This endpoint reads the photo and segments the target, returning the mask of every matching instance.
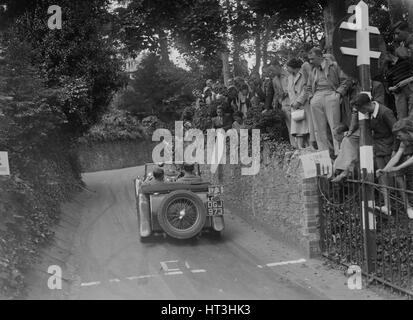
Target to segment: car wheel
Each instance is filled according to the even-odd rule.
[[[189,191],[175,191],[166,196],[162,202],[158,211],[158,221],[163,230],[170,236],[177,239],[187,239],[192,238],[199,234],[205,225],[206,217],[206,209],[201,199],[195,194]]]

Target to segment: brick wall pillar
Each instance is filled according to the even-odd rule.
[[[303,234],[307,239],[307,252],[310,258],[321,257],[320,240],[319,224],[320,210],[320,198],[317,180],[316,176],[315,178],[303,179],[304,205],[303,230]]]

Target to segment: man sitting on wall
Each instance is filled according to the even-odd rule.
[[[184,174],[185,175],[177,180],[178,183],[185,183],[189,184],[196,183],[201,183],[202,181],[201,177],[197,176],[194,172],[195,168],[195,166],[196,165],[192,164],[185,163],[183,166]]]

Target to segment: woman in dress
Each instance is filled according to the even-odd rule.
[[[290,101],[291,107],[291,112],[293,113],[299,110],[304,110],[304,116],[302,120],[295,121],[292,115],[291,124],[291,134],[296,140],[298,148],[301,149],[306,148],[308,144],[308,137],[310,132],[307,120],[308,118],[307,114],[310,112],[308,102],[306,90],[306,80],[304,75],[301,69],[303,62],[299,59],[294,58],[287,62],[287,68],[289,73],[288,82],[288,93]]]

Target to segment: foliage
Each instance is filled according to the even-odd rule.
[[[187,53],[194,53],[206,56],[213,55],[222,48],[222,37],[224,25],[218,0],[209,1],[201,0],[175,0],[171,1],[155,0],[132,0],[126,8],[117,9],[118,16],[119,28],[118,36],[126,46],[127,52],[134,53],[147,49],[152,52],[159,53],[162,45],[162,37],[159,36],[164,33],[169,34],[174,40],[180,43],[180,48]]]
[[[103,116],[102,120],[96,125],[91,128],[88,133],[81,138],[80,141],[89,143],[105,141],[104,142],[110,141],[129,140],[140,140],[145,138],[145,130],[140,122],[133,116],[122,110],[112,108],[109,112]]]
[[[284,115],[281,110],[278,109],[270,110],[264,113],[262,112],[262,108],[258,107],[249,109],[245,120],[245,124],[252,129],[257,129],[261,130],[261,134],[266,134],[268,140],[281,140],[285,138],[285,126]]]
[[[78,0],[74,1],[64,0],[52,1],[44,0],[31,3],[14,18],[12,26],[5,33],[6,39],[18,39],[31,45],[30,56],[31,63],[39,68],[41,78],[45,80],[48,87],[62,87],[65,98],[60,110],[65,114],[71,131],[77,135],[81,135],[97,122],[106,110],[115,90],[121,86],[122,82],[120,61],[116,57],[114,39],[105,33],[103,26],[109,22],[111,18],[106,9],[108,4],[108,0],[84,1]],[[48,5],[60,5],[63,9],[63,28],[59,30],[50,30],[45,22]],[[16,12],[6,11],[6,15],[12,15]],[[26,2],[23,0],[19,0],[15,2]]]
[[[158,129],[172,129],[170,128],[158,118],[155,116],[150,116],[142,120],[142,125],[145,130],[147,136],[152,136],[155,130],[156,131]]]
[[[194,127],[195,127],[203,131],[212,128],[212,121],[211,108],[207,105],[203,103],[202,102],[199,109],[197,109],[194,115],[193,122]]]
[[[198,79],[196,74],[187,71],[171,64],[162,64],[159,57],[154,54],[151,54],[143,59],[130,85],[134,93],[128,93],[129,98],[133,97],[135,101],[121,108],[127,107],[126,109],[133,114],[141,114],[147,112],[159,117],[166,114],[170,121],[178,117],[184,108],[192,103],[193,99],[192,91],[201,86],[202,80]]]

